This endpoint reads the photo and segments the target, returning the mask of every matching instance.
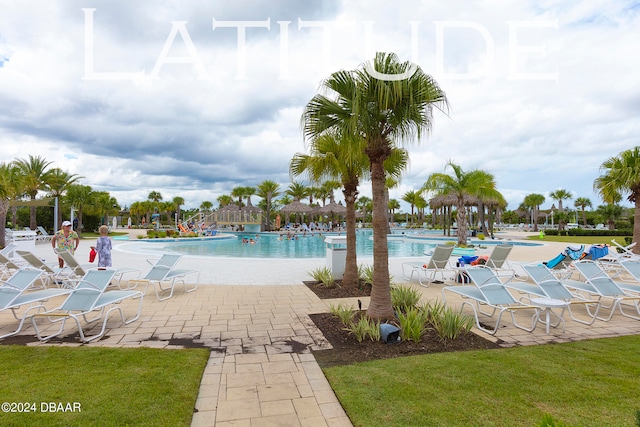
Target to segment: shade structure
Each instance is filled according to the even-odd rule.
[[[346,207],[339,203],[334,203],[336,202],[332,201],[330,203],[324,206],[319,208],[318,211],[323,214],[333,214],[342,215],[346,214]]]
[[[309,214],[313,212],[313,208],[311,206],[304,204],[299,201],[293,201],[281,209],[281,212],[287,214],[293,214],[297,213],[302,214]]]

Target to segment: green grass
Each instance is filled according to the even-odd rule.
[[[186,426],[190,425],[202,375],[208,358],[208,349],[165,350],[144,348],[126,349],[87,347],[46,347],[0,346],[0,402],[35,402],[36,413],[10,413],[0,412],[0,426],[11,426]],[[68,403],[79,402],[82,412],[41,412],[43,402]]]
[[[543,239],[540,239],[538,235],[534,236],[530,236],[526,239],[536,241],[540,241],[561,242],[583,244],[598,244],[605,243],[610,244],[612,239],[615,239],[618,243],[625,244],[625,236],[551,236],[545,235]]]
[[[384,360],[323,369],[354,426],[538,426],[546,414],[568,426],[634,426],[639,407],[638,380],[640,376],[639,335],[558,344],[518,347],[505,349],[447,353]]]

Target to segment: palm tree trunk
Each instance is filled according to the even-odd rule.
[[[635,198],[634,224],[633,235],[633,242],[637,242],[636,243],[632,250],[636,254],[640,254],[640,194],[634,194]]]
[[[355,186],[351,185],[345,185],[343,192],[346,208],[346,230],[347,244],[345,269],[342,281],[342,286],[358,286],[359,282],[357,262],[356,245],[356,213],[355,202],[357,195],[357,183]]]
[[[464,202],[462,197],[458,197],[457,214],[457,240],[459,246],[465,246],[467,243],[467,230],[466,211],[464,206]]]
[[[383,163],[383,159],[371,160],[371,173],[373,208],[373,216],[372,220],[373,232],[373,280],[370,303],[368,311],[369,317],[377,320],[390,319],[394,317],[391,299],[388,260],[388,249],[386,227],[386,206],[384,205],[385,175]]]

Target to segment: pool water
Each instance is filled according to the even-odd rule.
[[[297,239],[289,239],[274,233],[233,233],[235,237],[227,239],[185,239],[177,241],[160,241],[156,240],[142,241],[127,244],[127,249],[136,252],[149,253],[176,252],[184,255],[247,258],[326,258],[326,251],[325,234],[316,234],[298,235]],[[439,240],[413,238],[409,235],[394,234],[388,237],[389,257],[421,257],[436,245],[453,239],[440,236]],[[362,230],[358,229],[356,236],[356,250],[358,256],[373,256],[373,250],[372,229]],[[243,238],[248,239],[253,238],[255,243],[242,243]]]

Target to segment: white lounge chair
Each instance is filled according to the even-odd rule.
[[[37,226],[36,231],[36,243],[44,243],[51,242],[53,235],[48,234],[48,233],[45,228],[41,226]]]
[[[6,281],[4,281],[0,287],[0,311],[7,310],[11,310],[15,319],[19,321],[17,328],[0,336],[0,339],[17,334],[21,331],[25,321],[33,311],[37,312],[47,310],[43,303],[52,298],[69,294],[72,290],[56,288],[32,291],[30,289],[43,273],[42,271],[33,269],[22,269],[17,271]]]
[[[199,271],[195,270],[174,269],[165,265],[154,265],[148,273],[144,277],[131,280],[130,283],[134,289],[139,284],[145,284],[144,294],[146,294],[149,286],[152,286],[159,301],[163,301],[172,297],[177,282],[181,282],[185,288],[185,292],[191,292],[197,289],[199,281]],[[190,286],[186,284],[185,277],[189,275],[197,275],[195,284]]]
[[[494,247],[485,264],[484,265],[494,271],[497,275],[511,278],[515,277],[515,271],[508,260],[508,257],[514,245],[507,245],[501,244]]]
[[[0,279],[6,278],[12,275],[15,271],[19,270],[23,265],[19,264],[15,261],[11,259],[2,252],[0,252]]]
[[[445,291],[457,294],[463,297],[462,310],[466,304],[472,308],[478,329],[493,335],[498,331],[502,315],[507,311],[511,316],[514,326],[528,332],[533,332],[538,322],[541,310],[540,306],[525,304],[515,299],[495,274],[488,268],[480,266],[465,268],[466,272],[474,284],[468,285],[444,287],[442,292],[443,300],[446,301]],[[516,319],[516,311],[533,311],[530,327],[520,325]],[[491,328],[480,321],[480,314],[496,320],[495,326]],[[483,311],[484,307],[491,309],[491,311]]]
[[[45,277],[49,285],[55,284],[59,286],[61,285],[71,287],[72,285],[67,284],[66,280],[70,274],[70,270],[53,266],[45,263],[42,260],[32,253],[28,251],[16,250],[16,253],[24,259],[31,267],[42,271],[45,273]]]
[[[430,258],[424,262],[407,262],[402,264],[403,278],[408,281],[412,281],[414,273],[417,273],[419,283],[424,286],[428,286],[430,282],[434,282],[437,274],[441,275],[443,281],[445,280],[444,273],[451,270],[449,263],[454,247],[453,245],[438,245],[433,250]],[[426,283],[422,282],[421,273],[424,273]],[[410,270],[410,274],[406,273]]]
[[[63,259],[67,268],[71,271],[71,275],[75,277],[68,279],[71,280],[83,277],[86,273],[86,271],[95,267],[91,265],[80,265],[74,255],[67,251],[59,251],[57,255]],[[121,283],[124,275],[130,273],[136,273],[139,277],[140,270],[136,268],[125,267],[116,269],[114,279],[120,289],[124,289]],[[125,290],[131,290],[131,288],[126,287]]]
[[[633,296],[624,291],[596,262],[588,260],[574,262],[576,268],[584,278],[585,282],[572,281],[564,285],[583,293],[587,293],[595,297],[599,300],[606,299],[612,301],[609,306],[602,305],[603,308],[610,309],[610,313],[608,317],[598,317],[599,320],[608,321],[612,318],[617,308],[623,316],[638,320],[640,320],[640,296]],[[634,307],[639,316],[626,313],[623,309],[623,306],[629,306]]]
[[[109,269],[89,270],[60,306],[52,310],[32,315],[32,323],[39,340],[45,341],[57,336],[63,332],[67,319],[73,319],[76,323],[81,341],[88,342],[98,339],[104,335],[109,315],[114,311],[118,311],[123,324],[128,324],[138,319],[142,308],[143,293],[138,291],[124,291],[120,290],[106,291],[106,289],[115,275],[116,271]],[[137,313],[131,317],[126,318],[122,310],[122,302],[130,298],[139,298]],[[60,323],[59,329],[51,334],[43,336],[39,326],[37,320],[44,317],[48,318],[50,323]],[[102,319],[102,326],[99,332],[87,337],[82,327],[81,318],[88,324]],[[86,317],[94,313],[98,313],[96,317],[90,319]]]

